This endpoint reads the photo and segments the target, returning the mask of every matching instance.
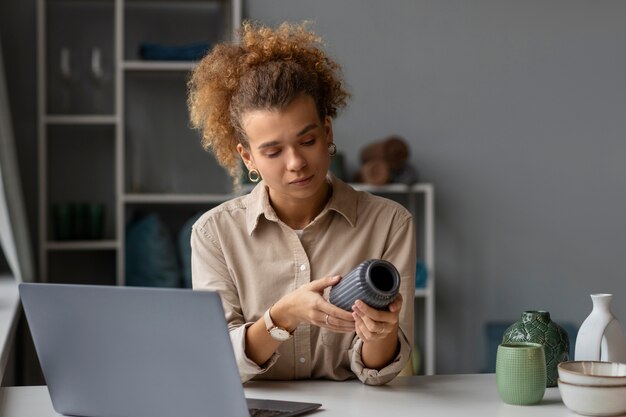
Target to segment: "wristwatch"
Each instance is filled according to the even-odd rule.
[[[288,340],[293,336],[290,332],[283,328],[279,327],[274,324],[270,315],[270,311],[271,307],[267,309],[264,315],[264,319],[267,331],[271,337],[275,340],[282,342]]]

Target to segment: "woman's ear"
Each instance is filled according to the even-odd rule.
[[[329,145],[334,142],[332,141],[334,140],[332,124],[332,118],[328,116],[326,116],[324,120],[324,128],[326,136],[326,141],[327,145]]]
[[[250,150],[243,145],[244,144],[239,143],[236,149],[247,168],[250,169],[254,168],[254,163]]]

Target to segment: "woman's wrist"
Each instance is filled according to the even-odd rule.
[[[298,325],[299,323],[297,319],[295,319],[288,304],[282,299],[273,305],[270,309],[270,315],[274,324],[292,333]]]
[[[382,339],[370,341],[363,341],[363,344],[361,352],[361,357],[364,364],[367,368],[379,370],[389,365],[394,360],[398,353],[400,348],[400,342],[398,336],[398,332],[399,326],[396,324],[391,332]]]

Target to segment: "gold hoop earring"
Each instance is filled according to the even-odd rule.
[[[328,152],[330,156],[334,156],[337,152],[337,148],[335,144],[333,143],[332,143],[328,145]]]
[[[253,183],[257,183],[259,182],[261,178],[260,174],[257,169],[253,168],[248,171],[248,179]]]

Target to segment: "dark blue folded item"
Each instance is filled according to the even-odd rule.
[[[427,283],[428,271],[426,266],[423,262],[418,260],[416,264],[416,273],[415,284],[416,288],[425,288]]]
[[[180,287],[181,278],[179,266],[174,245],[168,230],[156,214],[150,214],[128,225],[126,231],[125,255],[126,259],[126,285],[131,286],[154,287]]]
[[[193,61],[201,59],[209,50],[211,46],[208,42],[200,42],[184,45],[177,46],[156,44],[156,43],[144,42],[140,44],[139,53],[141,58],[147,60],[165,60],[188,61]]]
[[[181,228],[178,234],[178,250],[182,271],[182,279],[183,287],[188,288],[192,288],[191,254],[191,246],[190,242],[192,233],[192,226],[203,213],[199,212],[188,219]]]

